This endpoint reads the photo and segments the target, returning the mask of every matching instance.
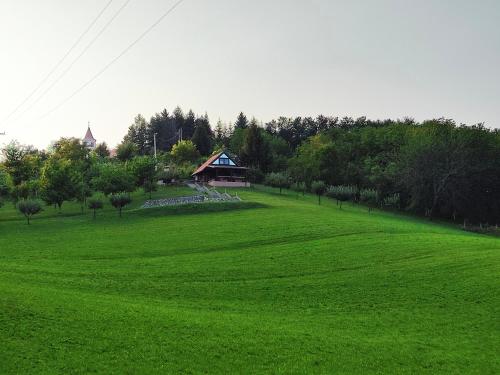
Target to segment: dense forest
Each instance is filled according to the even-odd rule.
[[[16,200],[41,198],[48,204],[62,205],[63,200],[76,199],[84,201],[95,189],[110,194],[122,193],[141,186],[152,191],[158,178],[169,180],[188,179],[196,166],[212,153],[225,149],[249,168],[248,177],[251,182],[310,192],[335,198],[339,202],[349,200],[375,207],[388,206],[433,218],[439,217],[466,224],[495,225],[500,222],[500,131],[488,129],[481,124],[470,126],[458,125],[451,119],[434,119],[420,123],[411,119],[374,121],[365,118],[311,117],[279,118],[264,124],[240,112],[234,123],[225,124],[219,121],[213,126],[206,114],[202,116],[176,108],[171,114],[165,109],[147,120],[138,114],[111,158],[107,144],[101,143],[91,153],[77,139],[60,139],[46,151],[39,151],[13,142],[2,149],[3,161],[0,167],[0,198]]]

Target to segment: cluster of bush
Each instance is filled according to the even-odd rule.
[[[370,188],[361,188],[351,185],[346,185],[328,186],[322,181],[316,180],[311,182],[309,189],[305,183],[297,182],[292,182],[292,178],[286,173],[275,172],[267,174],[264,180],[265,185],[278,188],[281,195],[283,189],[291,189],[297,192],[302,192],[303,194],[307,191],[318,195],[318,204],[321,204],[321,196],[325,195],[336,200],[339,207],[342,208],[342,203],[348,201],[365,204],[370,212],[373,207],[383,207],[400,208],[400,193],[392,193],[383,197],[376,189]]]
[[[20,212],[24,215],[27,220],[27,224],[29,225],[32,217],[42,211],[42,204],[39,200],[29,199],[23,199],[17,203],[17,207]],[[122,211],[125,206],[131,203],[131,199],[129,195],[123,194],[112,194],[109,198],[111,205],[117,209],[121,218],[122,214]],[[95,220],[97,210],[103,209],[104,205],[103,200],[99,199],[89,199],[87,202],[87,208],[93,211],[93,217]]]

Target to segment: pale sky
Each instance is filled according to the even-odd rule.
[[[175,0],[131,0],[106,30],[58,83],[29,110],[30,105],[80,53],[127,0],[114,0],[91,30],[44,86],[8,121],[4,120],[30,93],[70,48],[109,0],[0,0],[0,132],[6,131],[8,136],[0,136],[0,145],[13,139],[42,148],[62,136],[83,137],[89,120],[96,139],[113,146],[120,141],[138,112],[147,118],[166,107],[171,112],[177,105],[200,114],[207,112],[213,124],[220,118],[226,122],[234,120],[240,110],[265,122],[280,116],[315,116],[319,114],[357,117],[363,115],[373,119],[411,117],[420,120],[445,116],[466,123],[485,122],[488,127],[500,127],[500,0],[301,0],[186,0],[148,35],[95,81],[50,115],[41,118],[100,70],[173,5]]]

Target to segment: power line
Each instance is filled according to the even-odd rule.
[[[81,52],[68,66],[46,89],[37,97],[33,103],[22,112],[18,118],[22,116],[32,108],[53,88],[71,69],[76,63],[90,48],[96,41],[107,29],[116,18],[122,11],[130,2],[132,0],[126,0],[122,5],[113,15]]]
[[[21,101],[19,105],[3,119],[3,123],[9,119],[36,93],[49,78],[61,65],[80,42],[87,34],[95,24],[99,20],[102,15],[111,4],[114,0],[109,0],[107,4],[102,9],[92,21],[89,25],[69,49],[42,80],[39,83],[23,101]]]
[[[93,76],[70,95],[53,108],[47,112],[42,116],[38,119],[43,119],[57,110],[85,88],[100,76],[131,49],[140,41],[160,23],[166,17],[176,9],[184,0],[179,0],[165,12],[150,26],[141,34],[119,54]]]

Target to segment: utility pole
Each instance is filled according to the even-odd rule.
[[[157,149],[156,140],[157,132],[153,133],[154,143],[154,156],[155,166],[155,170],[156,172],[158,168],[157,155]]]
[[[157,150],[156,139],[157,133],[155,133],[153,134],[154,138],[154,157],[156,161],[157,158]]]

